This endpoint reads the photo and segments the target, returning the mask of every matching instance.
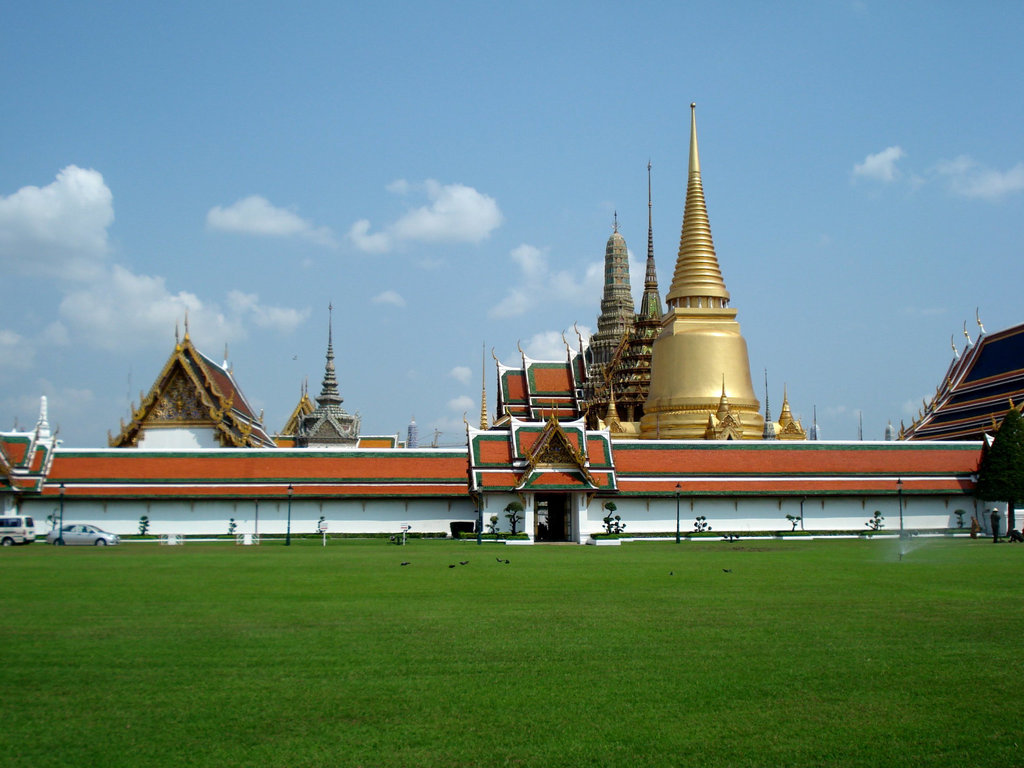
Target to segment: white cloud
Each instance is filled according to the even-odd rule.
[[[465,366],[456,366],[448,373],[451,377],[464,384],[469,383],[472,375],[471,369]]]
[[[906,155],[900,146],[891,146],[875,154],[869,154],[863,162],[854,165],[853,172],[854,177],[862,177],[888,183],[893,181],[900,176],[900,172],[896,165],[897,161]]]
[[[372,302],[376,304],[389,304],[398,307],[402,307],[406,306],[406,301],[400,294],[393,290],[386,290],[373,297]]]
[[[227,232],[263,236],[283,237],[298,236],[321,245],[330,246],[336,245],[334,236],[329,228],[319,227],[288,209],[276,207],[265,198],[259,195],[251,195],[225,207],[215,206],[207,213],[207,228]]]
[[[73,279],[84,279],[94,274],[108,251],[107,229],[114,220],[113,196],[99,172],[70,165],[60,171],[53,182],[44,187],[26,186],[6,197],[0,196],[0,266],[27,275],[50,275]]]
[[[544,360],[563,360],[567,357],[566,341],[574,352],[579,350],[579,340],[576,336],[576,329],[571,329],[564,333],[559,331],[543,331],[534,335],[523,344],[524,351],[529,358]],[[591,335],[590,329],[582,326],[577,326],[585,347]]]
[[[460,412],[468,412],[475,404],[474,399],[466,395],[462,395],[448,401],[448,408],[453,411]]]
[[[986,168],[969,156],[963,155],[953,160],[940,163],[937,168],[938,173],[946,178],[950,191],[965,197],[995,200],[1010,194],[1024,190],[1024,163],[1019,163],[1004,172]]]
[[[246,325],[251,324],[280,333],[290,333],[309,317],[309,310],[298,310],[261,304],[257,295],[233,290],[226,295],[226,308],[202,300],[193,293],[182,291],[171,293],[163,277],[135,274],[121,266],[115,265],[102,278],[67,293],[60,304],[59,312],[65,326],[86,343],[105,349],[137,349],[169,339],[170,330],[188,317],[190,334],[200,348],[247,336]]]
[[[556,301],[562,304],[582,306],[593,306],[595,315],[599,313],[599,306],[596,302],[602,294],[604,278],[604,259],[592,262],[586,266],[582,279],[578,272],[564,270],[554,271],[549,267],[547,251],[524,243],[510,253],[511,259],[519,269],[521,278],[520,283],[509,287],[505,295],[488,311],[491,318],[508,318],[522,315],[547,302]],[[637,274],[643,274],[645,266],[630,259],[631,285]]]
[[[370,233],[370,222],[365,219],[357,220],[349,230],[348,238],[360,250],[373,253],[388,252],[400,241],[431,242],[456,242],[479,243],[488,237],[504,220],[495,200],[471,187],[458,183],[443,185],[434,180],[427,180],[422,185],[430,204],[411,210],[380,232]],[[397,194],[408,194],[414,187],[402,179],[388,185],[388,191]]]
[[[386,253],[392,248],[392,238],[384,232],[369,234],[370,222],[365,219],[354,222],[347,235],[350,240],[359,250],[369,253]]]
[[[308,319],[311,311],[307,308],[303,310],[265,305],[260,303],[258,295],[234,290],[228,292],[227,300],[229,308],[239,317],[250,319],[257,327],[269,329],[281,334],[287,334],[292,332]]]
[[[9,371],[23,371],[31,368],[34,361],[34,350],[32,346],[26,339],[16,332],[9,330],[0,329],[0,372]]]

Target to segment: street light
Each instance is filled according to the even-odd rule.
[[[903,504],[902,497],[903,483],[901,478],[898,478],[897,483],[898,502],[899,510],[899,515],[900,537],[903,538],[903,529],[904,525],[903,520]]]
[[[681,486],[678,482],[675,487],[676,507],[676,533],[675,540],[677,544],[680,543],[680,502]]]
[[[288,499],[287,512],[287,519],[286,540],[285,545],[290,547],[290,533],[291,511],[291,507],[293,491],[293,485],[290,483],[287,488]]]
[[[63,530],[64,502],[65,485],[62,481],[59,486],[60,492],[59,523],[58,530],[57,544],[64,545]]]

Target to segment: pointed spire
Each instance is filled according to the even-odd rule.
[[[316,400],[321,406],[334,405],[340,405],[343,401],[339,392],[335,372],[333,345],[333,305],[329,303],[329,336],[326,357],[325,374],[323,380],[321,394]]]
[[[48,422],[48,407],[47,398],[45,395],[40,397],[40,410],[35,429],[36,437],[43,440],[48,439],[51,435],[50,426]]]
[[[188,312],[186,308],[184,319],[184,341],[190,341],[190,332],[189,325]]]
[[[768,385],[767,368],[764,369],[765,389],[765,421],[762,435],[762,439],[773,440],[777,438],[775,425],[771,418],[770,413]]]
[[[224,351],[224,356],[222,368],[225,370],[229,370],[229,349],[228,344],[229,343],[225,342]]]
[[[695,103],[691,103],[691,121],[689,171],[684,217],[675,271],[666,303],[673,307],[710,307],[723,308],[728,306],[729,295],[722,277],[714,247],[703,191],[698,150],[695,113]]]
[[[644,288],[639,315],[643,319],[660,319],[662,315],[662,309],[658,285],[654,254],[652,214],[651,177],[651,164],[649,160],[647,168],[648,174],[648,201],[649,215],[648,238],[646,269]]]
[[[731,413],[731,410],[728,398],[726,392],[725,381],[725,377],[723,373],[722,382],[722,389],[718,409],[716,415],[719,421],[722,421],[725,417]]]
[[[780,416],[780,423],[787,423],[793,419],[790,406],[788,402],[788,387],[784,386],[784,398]]]
[[[610,424],[614,421],[616,422],[619,420],[615,398],[613,382],[609,381],[609,399],[604,420],[606,424]]]
[[[482,379],[481,402],[480,430],[488,430],[488,416],[486,394],[486,368],[485,355],[486,347],[484,343],[482,346]]]

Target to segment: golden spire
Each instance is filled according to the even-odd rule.
[[[748,353],[720,271],[712,240],[703,191],[696,135],[695,105],[691,103],[690,166],[680,246],[661,331],[652,346],[650,387],[640,427],[640,437],[647,439],[690,439],[704,437],[707,414],[714,415],[722,404],[718,393],[719,377],[724,374],[729,384],[728,406],[731,420],[727,429],[716,427],[717,439],[761,439],[765,424],[751,379]]]
[[[486,372],[485,353],[486,349],[485,344],[482,347],[482,384],[481,403],[480,430],[488,430],[488,417],[486,395]]]
[[[715,251],[703,191],[698,150],[695,114],[695,103],[691,103],[691,126],[689,156],[689,170],[685,210],[675,271],[670,289],[666,300],[670,307],[727,307],[730,296],[723,280]]]

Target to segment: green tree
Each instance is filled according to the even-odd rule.
[[[1024,500],[1024,419],[1019,409],[1011,408],[1004,417],[991,446],[986,446],[983,450],[975,494],[985,501],[1002,501],[1007,503],[1007,512],[1006,519],[1008,531],[1015,528],[1015,506],[1018,500]]]
[[[511,532],[513,536],[517,533],[517,524],[523,519],[521,514],[525,511],[523,504],[517,501],[513,501],[506,506],[504,510],[507,514],[505,516],[509,521]]]

